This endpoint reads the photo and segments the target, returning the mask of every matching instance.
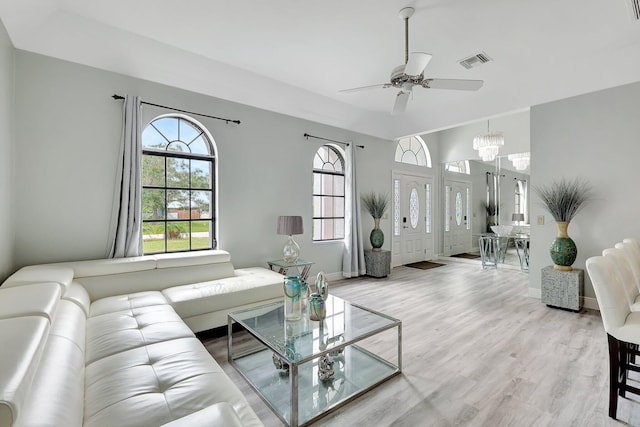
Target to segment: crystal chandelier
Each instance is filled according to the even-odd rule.
[[[489,129],[489,120],[487,123],[487,133],[475,136],[473,142],[473,148],[479,152],[479,155],[483,161],[491,161],[495,159],[501,146],[504,146],[504,138],[502,132],[491,132]]]
[[[515,169],[520,171],[524,170],[528,168],[530,164],[530,152],[520,153],[510,154],[506,157],[512,162]]]

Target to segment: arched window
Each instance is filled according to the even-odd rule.
[[[154,119],[142,132],[142,182],[143,248],[144,254],[167,252],[188,251],[217,248],[214,222],[216,218],[215,193],[215,146],[207,131],[192,119],[182,116],[168,115]]]
[[[463,174],[470,174],[470,170],[469,161],[467,160],[461,160],[463,161],[459,161],[449,162],[445,164],[445,170],[451,172]]]
[[[397,162],[425,167],[431,167],[431,158],[427,146],[420,136],[410,136],[412,137],[403,138],[398,141],[395,154],[395,161]]]
[[[313,161],[313,230],[312,235],[314,241],[334,240],[343,239],[345,235],[345,167],[344,156],[340,148],[330,145],[324,145],[316,151]]]

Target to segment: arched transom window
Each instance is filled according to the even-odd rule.
[[[330,145],[326,145],[319,148],[314,155],[313,164],[313,241],[344,239],[345,235],[345,167],[344,158],[339,148]]]
[[[217,248],[214,222],[216,218],[215,195],[215,147],[212,140],[204,128],[193,120],[182,116],[162,116],[152,121],[142,132],[142,178],[143,250],[145,254],[152,253],[186,251]]]
[[[398,141],[395,154],[395,161],[397,162],[425,167],[431,167],[431,158],[427,146],[420,136],[410,136],[412,137],[403,138]]]

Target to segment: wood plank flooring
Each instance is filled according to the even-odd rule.
[[[403,320],[403,373],[318,421],[313,426],[640,426],[640,398],[619,400],[618,421],[608,418],[608,361],[606,335],[598,312],[585,310],[578,314],[546,307],[539,300],[527,297],[527,275],[517,270],[482,270],[475,264],[451,262],[442,267],[426,270],[403,267],[394,268],[390,276],[384,279],[360,278],[330,282],[330,293]],[[281,422],[227,361],[226,336],[202,336],[209,351],[247,397],[252,407],[267,427],[282,426]],[[394,346],[391,341],[380,345]]]

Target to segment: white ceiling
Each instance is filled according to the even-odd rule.
[[[0,18],[17,48],[137,77],[282,113],[389,139],[396,137],[433,131],[509,112],[521,110],[537,104],[640,80],[640,22],[631,20],[626,0],[402,0],[268,0],[193,0],[181,2],[166,0],[0,0]],[[387,82],[392,68],[404,62],[404,27],[397,11],[406,6],[416,7],[410,22],[410,50],[433,54],[424,77],[482,79],[486,84],[477,92],[468,92],[415,88],[406,113],[394,117],[390,113],[397,90],[390,88],[354,94],[339,93],[342,89]],[[494,61],[470,70],[463,68],[457,61],[483,51]]]

